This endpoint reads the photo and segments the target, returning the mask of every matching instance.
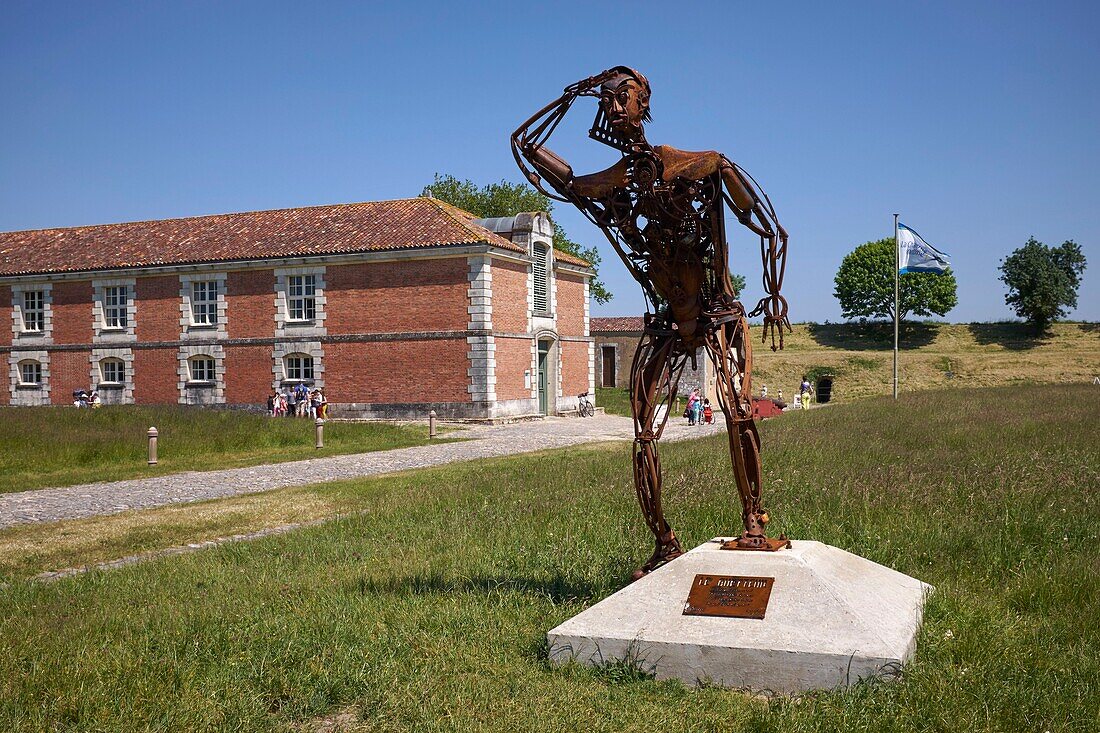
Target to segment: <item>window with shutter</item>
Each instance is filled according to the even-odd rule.
[[[534,260],[533,267],[533,282],[534,290],[533,304],[534,312],[538,314],[548,314],[550,309],[548,270],[549,260],[549,249],[545,244],[535,243],[533,249]]]

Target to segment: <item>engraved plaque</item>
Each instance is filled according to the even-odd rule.
[[[696,574],[682,615],[697,615],[760,619],[764,619],[774,579],[770,577],[734,576]]]

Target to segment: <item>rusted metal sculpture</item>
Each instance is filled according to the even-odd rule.
[[[565,88],[564,94],[523,123],[511,138],[517,165],[538,190],[556,200],[573,204],[604,233],[644,292],[648,304],[643,338],[633,360],[630,388],[635,430],[634,457],[635,486],[646,521],[655,538],[655,552],[636,574],[636,578],[679,556],[684,551],[664,515],[661,502],[661,468],[657,449],[684,365],[703,346],[716,369],[719,403],[726,417],[733,468],[743,510],[743,533],[725,549],[772,550],[789,545],[785,539],[769,540],[764,531],[769,517],[761,502],[760,440],[751,413],[751,350],[746,317],[763,315],[765,342],[770,332],[773,349],[782,348],[784,329],[790,331],[786,302],[781,293],[788,239],[767,196],[743,169],[718,152],[686,152],[667,146],[653,146],[646,140],[643,124],[649,120],[650,85],[644,76],[629,67],[615,67]],[[622,158],[607,170],[587,175],[575,175],[570,165],[544,145],[576,100],[582,97],[599,98],[598,112],[588,136],[621,152]],[[726,204],[740,223],[760,237],[765,296],[749,314],[731,289],[724,222]]]

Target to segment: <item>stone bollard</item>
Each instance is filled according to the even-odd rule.
[[[158,430],[154,427],[150,427],[147,432],[148,442],[148,465],[156,465],[158,462],[157,454]]]
[[[318,417],[315,421],[315,430],[316,434],[315,439],[315,449],[319,449],[323,448],[323,440],[324,420]]]
[[[433,439],[437,437],[436,422],[437,415],[436,411],[432,410],[429,413],[429,439]]]

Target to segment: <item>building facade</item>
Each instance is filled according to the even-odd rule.
[[[269,393],[303,382],[325,391],[333,415],[395,418],[424,417],[431,408],[445,418],[480,419],[575,411],[578,394],[594,388],[595,351],[588,330],[590,265],[552,247],[552,223],[543,212],[485,221],[433,198],[411,199],[0,234],[0,323],[0,356],[6,357],[9,379],[6,402],[12,405],[71,404],[74,390],[95,388],[107,404],[265,405]]]
[[[642,317],[596,317],[591,319],[590,329],[595,343],[596,362],[594,367],[597,386],[629,389],[631,368],[634,356],[643,335],[644,324]],[[696,353],[695,366],[689,360],[681,374],[678,390],[681,395],[685,395],[697,386],[705,396],[717,405],[715,374],[713,366],[709,361],[705,349],[699,348]]]

